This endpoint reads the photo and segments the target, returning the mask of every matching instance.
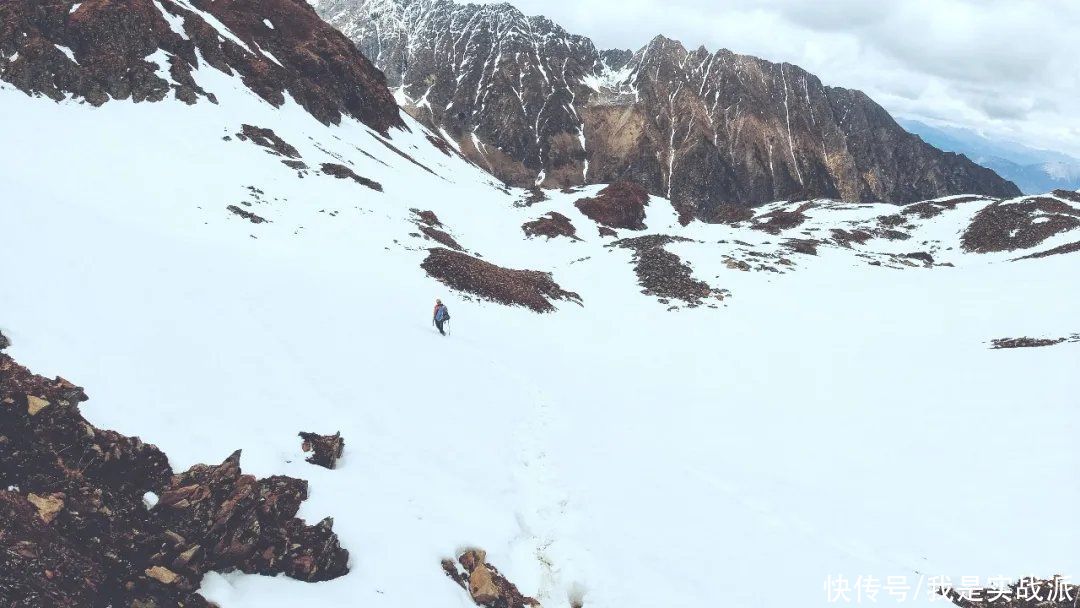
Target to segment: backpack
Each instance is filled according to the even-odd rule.
[[[443,317],[442,321],[449,321],[450,319],[450,314],[447,307],[443,304]]]

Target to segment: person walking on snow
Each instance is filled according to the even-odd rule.
[[[437,298],[433,312],[433,323],[437,328],[441,335],[445,336],[444,325],[450,318],[447,307],[443,304],[441,300]]]

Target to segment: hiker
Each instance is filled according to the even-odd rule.
[[[437,328],[441,335],[445,336],[444,325],[450,318],[450,316],[447,308],[440,299],[437,298],[433,312],[433,323]]]

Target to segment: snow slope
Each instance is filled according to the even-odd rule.
[[[724,225],[679,226],[669,204],[654,196],[648,208],[647,233],[675,234],[697,240],[669,245],[703,279],[734,294],[720,304],[675,310],[640,291],[627,248],[609,247],[571,203],[599,185],[522,208],[523,192],[501,190],[486,173],[431,146],[419,124],[393,134],[392,143],[431,172],[393,152],[368,128],[346,117],[338,128],[323,126],[291,101],[277,110],[222,73],[203,69],[198,81],[220,104],[55,104],[0,85],[2,255],[0,259],[0,321],[17,360],[46,376],[61,374],[87,387],[86,417],[96,425],[142,436],[168,453],[175,468],[220,460],[241,447],[245,472],[309,478],[312,491],[300,514],[311,522],[329,514],[353,561],[350,575],[322,584],[244,575],[209,575],[202,592],[225,607],[317,605],[461,607],[472,602],[439,571],[439,559],[478,545],[512,582],[550,607],[582,597],[586,606],[766,606],[827,604],[826,577],[906,576],[916,603],[928,603],[928,576],[1080,574],[1073,506],[1080,500],[1080,451],[1076,446],[1080,344],[994,352],[986,342],[1004,336],[1060,336],[1076,331],[1078,256],[1008,262],[1017,254],[965,255],[956,242],[979,202],[921,221],[910,244],[879,241],[862,248],[824,247],[780,273],[734,271],[723,257],[778,252],[781,237]],[[583,298],[545,316],[452,293],[418,268],[431,244],[416,237],[410,208],[433,210],[464,247],[501,266],[552,271],[558,284]],[[304,463],[297,431],[338,432],[347,439],[344,465],[332,472]],[[303,178],[258,146],[234,137],[244,124],[273,128],[313,168]],[[892,212],[891,208],[821,202],[801,230],[825,230]],[[554,209],[570,217],[583,241],[524,239],[520,225]],[[888,255],[921,248],[956,267],[890,267]],[[317,173],[323,162],[340,163],[383,185],[383,193]],[[445,340],[429,326],[433,298],[446,300],[454,316]],[[252,224],[224,209],[241,201],[270,223]],[[1076,232],[1046,241],[1041,249],[1076,240]]]

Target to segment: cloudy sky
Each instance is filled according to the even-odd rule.
[[[1010,140],[1080,156],[1080,0],[509,0],[527,14],[544,14],[574,33],[590,36],[600,48],[640,48],[657,33],[680,40],[688,47],[703,45],[712,51],[722,47],[772,60],[795,63],[818,75],[826,84],[862,89],[897,116],[975,129],[993,138]]]

